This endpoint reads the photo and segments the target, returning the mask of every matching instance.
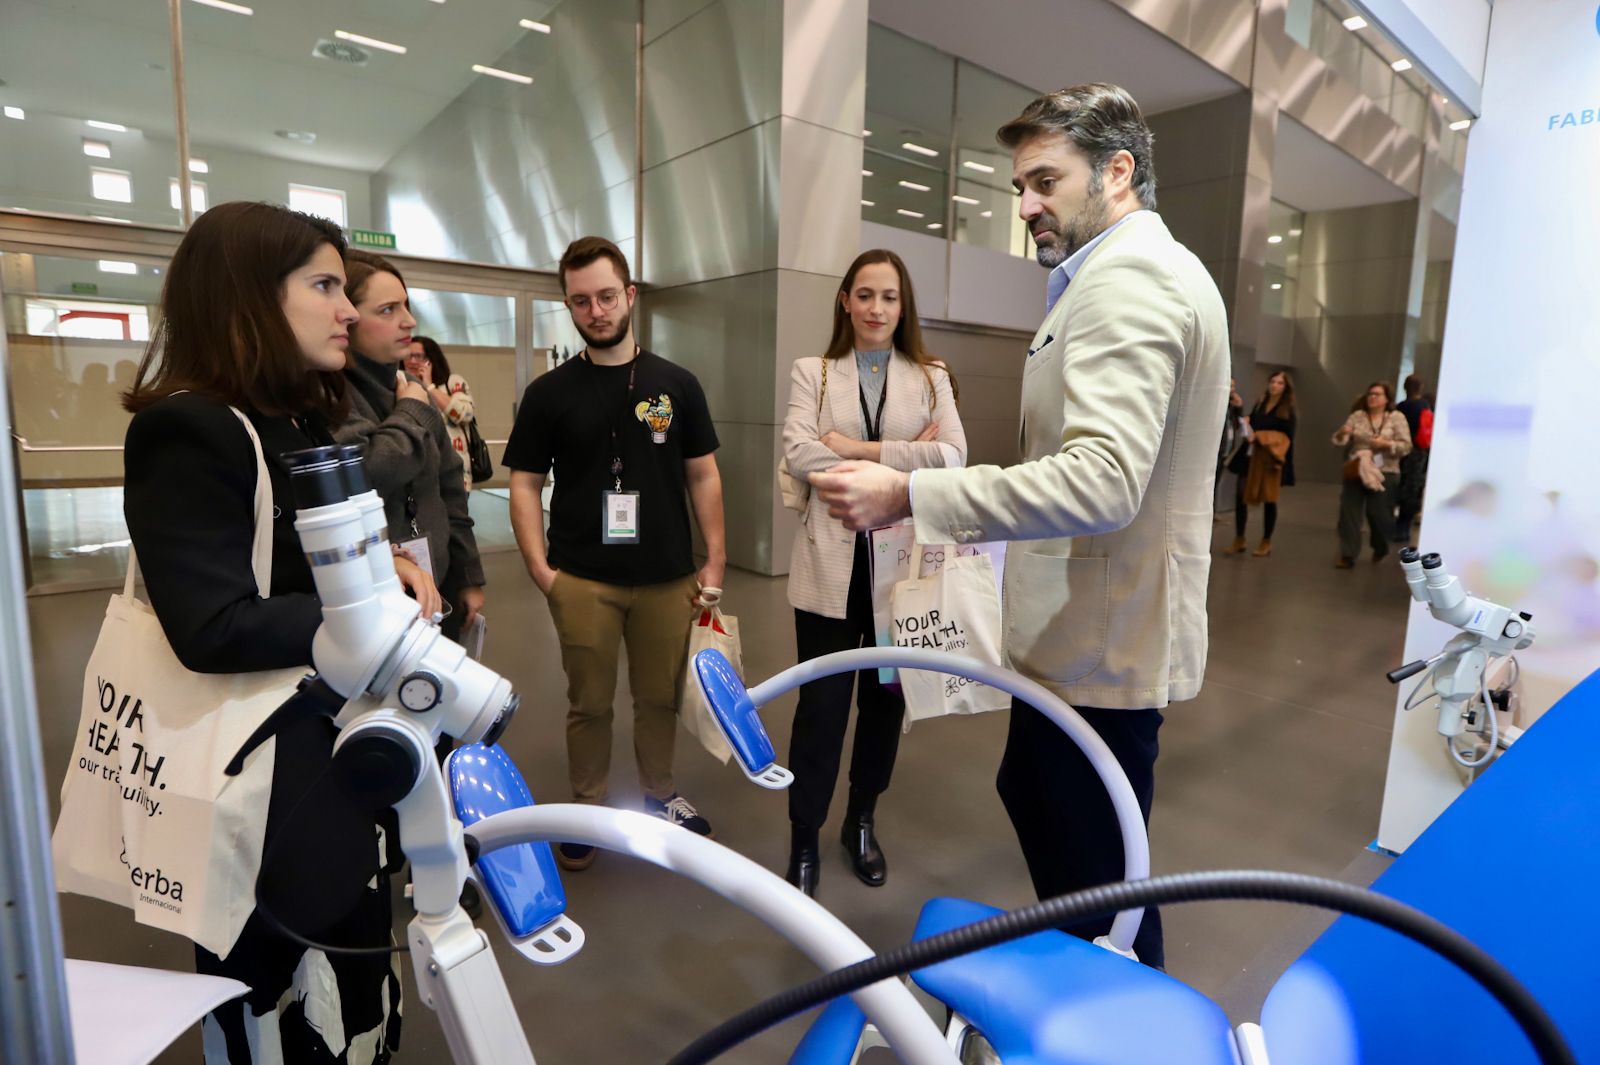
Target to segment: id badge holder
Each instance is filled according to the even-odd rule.
[[[610,490],[602,493],[603,510],[602,539],[603,544],[636,544],[640,543],[639,528],[639,491]]]

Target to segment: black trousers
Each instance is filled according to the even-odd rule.
[[[903,697],[879,683],[877,669],[840,674],[802,685],[790,737],[789,766],[796,778],[788,790],[790,821],[799,826],[818,831],[826,821],[842,755],[853,687],[859,682],[857,697],[858,712],[849,778],[852,789],[876,797],[888,788],[900,739],[904,705]],[[836,619],[797,609],[795,613],[797,656],[799,661],[875,643],[867,538],[858,535],[847,603],[847,618]]]
[[[1041,899],[1124,879],[1124,849],[1110,797],[1088,759],[1066,733],[1030,705],[1014,700],[1006,746],[997,778],[997,789],[1013,824],[1037,894]],[[1117,710],[1076,706],[1076,710],[1105,741],[1126,773],[1148,825],[1154,790],[1154,772],[1162,714],[1156,709]],[[1148,908],[1133,946],[1142,963],[1164,968],[1164,948],[1159,910]],[[1090,940],[1111,930],[1109,918],[1064,929],[1072,934]]]
[[[1235,518],[1236,536],[1243,538],[1246,533],[1248,514],[1248,506],[1245,500],[1245,478],[1239,476],[1236,487]],[[1272,539],[1278,515],[1277,504],[1273,502],[1263,502],[1264,522],[1264,539]]]

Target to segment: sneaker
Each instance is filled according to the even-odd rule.
[[[592,846],[565,842],[556,844],[555,853],[558,864],[567,871],[581,871],[593,864],[596,856],[596,848]]]
[[[675,794],[665,801],[646,796],[644,802],[645,812],[679,826],[683,827],[696,834],[710,838],[715,838],[708,821],[685,799],[680,795]]]

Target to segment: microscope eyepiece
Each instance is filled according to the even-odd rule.
[[[490,726],[481,741],[486,746],[493,746],[497,744],[504,734],[517,710],[520,704],[520,696],[512,692],[506,701],[494,723]]]
[[[1421,562],[1424,569],[1432,570],[1441,568],[1443,564],[1440,554],[1436,553],[1429,553],[1421,557]]]
[[[349,496],[342,471],[341,447],[329,445],[285,453],[281,456],[289,469],[297,510],[305,511],[319,507],[343,503]]]
[[[1408,564],[1417,562],[1421,556],[1416,548],[1408,546],[1402,549],[1399,555],[1399,559],[1401,563]]]
[[[347,496],[356,496],[371,490],[371,485],[364,468],[364,448],[358,444],[346,444],[338,447],[341,468]]]

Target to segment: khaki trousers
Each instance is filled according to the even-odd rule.
[[[675,794],[672,770],[677,725],[678,687],[686,659],[696,584],[694,575],[656,585],[624,586],[592,581],[560,571],[547,596],[560,642],[569,700],[566,735],[573,800],[597,805],[607,799],[612,740],[613,701],[617,682],[619,644],[626,645],[634,707],[634,749],[642,791],[661,801]]]

